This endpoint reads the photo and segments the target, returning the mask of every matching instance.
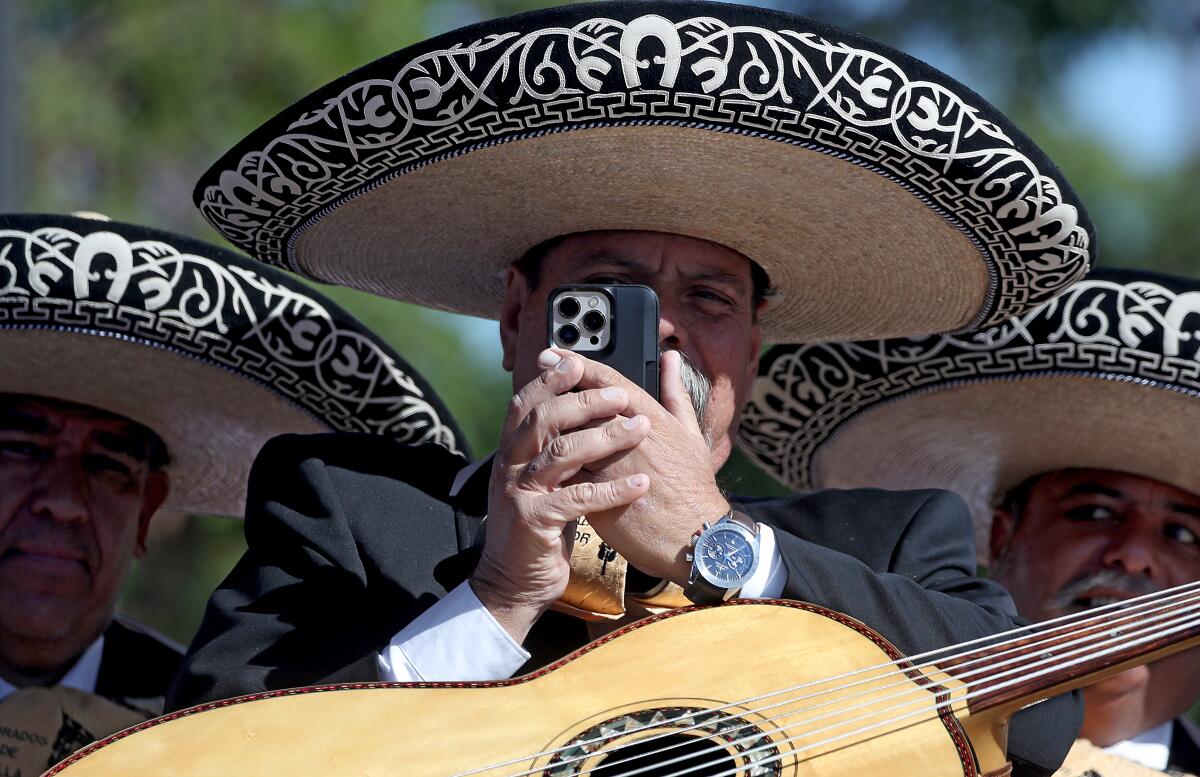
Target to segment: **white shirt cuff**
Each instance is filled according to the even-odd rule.
[[[788,578],[787,570],[778,550],[773,531],[770,527],[764,524],[759,524],[759,562],[754,572],[738,594],[742,598],[761,598],[772,599],[781,597]]]
[[[384,681],[407,682],[456,682],[501,680],[512,676],[531,656],[498,623],[474,593],[468,582],[464,582],[401,630],[377,658]]]

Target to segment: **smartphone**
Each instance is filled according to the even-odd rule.
[[[579,284],[556,287],[549,295],[547,311],[550,346],[574,351],[612,367],[638,385],[657,401],[659,397],[659,355],[658,340],[659,300],[652,288],[642,285]]]

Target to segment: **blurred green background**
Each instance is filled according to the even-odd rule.
[[[191,205],[191,187],[204,169],[245,134],[299,97],[363,63],[428,36],[470,22],[553,3],[465,0],[194,0],[161,3],[142,0],[0,0],[0,209],[47,211],[88,210],[220,242]],[[1100,229],[1101,264],[1139,266],[1189,274],[1200,272],[1200,2],[1127,0],[862,0],[833,3],[780,1],[763,4],[813,16],[872,36],[924,59],[969,85],[1011,115],[1067,173]],[[427,311],[343,289],[323,289],[384,337],[436,386],[479,454],[494,447],[510,378],[500,370],[495,323]],[[237,520],[163,515],[156,523],[149,556],[136,567],[121,608],[186,643],[198,623],[203,602],[242,551],[241,525]],[[741,461],[726,471],[726,483],[739,492],[762,493],[779,488]]]

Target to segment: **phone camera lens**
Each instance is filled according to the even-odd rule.
[[[576,317],[580,311],[580,303],[575,297],[566,297],[561,299],[558,305],[558,309],[560,316],[564,319],[572,319]]]
[[[574,345],[579,339],[580,335],[579,331],[574,325],[565,325],[558,330],[558,339],[560,343],[566,346]]]
[[[585,329],[590,332],[598,332],[604,327],[606,319],[604,315],[599,311],[593,310],[585,314],[582,320],[582,324]]]

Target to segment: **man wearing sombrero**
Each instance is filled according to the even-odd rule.
[[[971,334],[777,348],[767,355],[742,427],[742,440],[752,456],[783,481],[797,488],[946,488],[964,495],[976,518],[980,560],[1011,593],[1022,615],[1036,621],[1071,615],[1200,579],[1200,470],[1194,453],[1200,414],[1199,285],[1195,280],[1134,271],[1097,271],[1054,301],[997,327]],[[1200,695],[1200,652],[1193,649],[1113,677],[1085,690],[1086,714],[1081,737],[1154,769],[1200,772],[1200,753],[1194,726],[1182,716]]]
[[[132,561],[145,553],[149,523],[158,511],[237,515],[244,509],[246,478],[255,453],[266,439],[284,432],[363,431],[395,444],[431,442],[453,457],[462,440],[440,403],[405,363],[347,314],[297,281],[230,252],[173,234],[95,218],[49,215],[0,215],[0,452],[0,729],[0,773],[38,773],[91,740],[160,713],[164,697],[183,650],[113,610]]]
[[[322,88],[264,125],[219,161],[197,185],[197,203],[216,228],[261,259],[318,278],[441,309],[497,318],[515,392],[495,456],[470,469],[438,469],[417,451],[383,469],[369,447],[290,438],[268,446],[255,469],[246,519],[251,550],[215,596],[182,673],[175,705],[270,688],[346,679],[496,679],[558,657],[587,639],[583,625],[545,612],[568,584],[566,531],[580,514],[636,568],[684,587],[694,602],[718,601],[734,594],[804,599],[855,615],[910,652],[1004,630],[1016,614],[998,586],[973,579],[968,517],[959,502],[942,493],[821,495],[735,511],[715,483],[754,373],[760,342],[955,330],[999,321],[1057,294],[1087,270],[1095,236],[1070,188],[1039,150],[978,96],[920,62],[861,37],[790,15],[722,4],[618,2],[557,8],[472,26],[395,53]],[[662,404],[593,361],[546,348],[546,294],[560,282],[644,282],[661,300]],[[693,569],[685,554],[697,529],[740,524],[758,557],[756,572],[732,588],[716,586]],[[1040,735],[1014,737],[1016,760],[1051,769],[1073,735],[1070,699],[1035,707]],[[701,430],[679,379],[684,364],[682,354],[711,385]],[[342,648],[325,654],[304,647],[308,632],[338,632]],[[852,537],[845,531],[847,514],[872,515],[877,530]]]

